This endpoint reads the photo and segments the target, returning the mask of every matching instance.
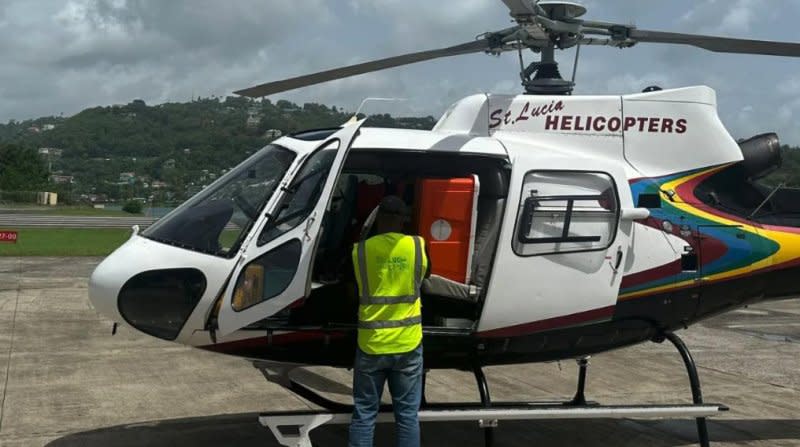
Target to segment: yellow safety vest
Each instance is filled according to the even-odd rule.
[[[360,349],[369,354],[396,354],[408,352],[416,348],[422,340],[420,289],[421,283],[427,269],[428,262],[424,249],[424,240],[418,236],[409,236],[398,233],[384,233],[360,242],[353,248],[352,255],[359,292],[359,319],[358,342]]]

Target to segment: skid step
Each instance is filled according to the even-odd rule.
[[[711,417],[728,410],[726,406],[719,404],[685,404],[681,405],[610,405],[574,406],[556,405],[540,406],[532,405],[525,407],[457,408],[426,409],[419,412],[419,421],[424,422],[476,421],[482,426],[496,424],[497,421],[508,420],[582,419],[627,419],[631,418],[684,419]],[[259,415],[259,423],[271,430],[277,441],[283,446],[300,447],[308,447],[312,445],[309,437],[311,430],[325,424],[349,424],[352,414],[320,411],[299,411],[297,412],[285,412],[263,413]],[[392,422],[394,418],[391,412],[382,411],[378,415],[377,422]]]

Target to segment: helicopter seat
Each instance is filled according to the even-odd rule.
[[[477,202],[477,212],[474,236],[474,245],[470,270],[469,283],[464,283],[438,275],[433,274],[423,282],[422,290],[424,294],[471,303],[476,303],[486,283],[496,248],[502,220],[502,215],[505,208],[505,183],[501,172],[485,172],[480,177],[480,190]]]
[[[505,198],[487,198],[481,200],[478,207],[479,211],[472,268],[472,274],[470,283],[466,284],[433,274],[423,282],[422,290],[424,294],[473,302],[477,301],[481,291],[486,284],[499,234],[502,213],[505,206]]]
[[[480,289],[486,285],[497,245],[506,201],[505,196],[500,192],[483,195],[479,198],[475,240],[471,276],[471,281]],[[484,190],[486,185],[484,182]]]

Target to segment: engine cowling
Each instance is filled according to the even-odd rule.
[[[744,160],[741,164],[748,179],[755,180],[762,178],[781,167],[782,163],[781,148],[779,137],[774,133],[764,133],[739,142],[739,144]]]

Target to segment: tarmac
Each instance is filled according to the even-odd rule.
[[[247,361],[201,351],[163,341],[123,328],[111,336],[112,323],[97,315],[88,302],[86,281],[98,258],[0,258],[0,446],[91,446],[278,446],[270,432],[256,422],[260,411],[301,410],[314,407],[270,382]],[[761,304],[720,316],[680,332],[698,362],[706,402],[727,404],[732,410],[708,423],[713,446],[800,446],[800,300]],[[687,377],[681,359],[671,346],[650,343],[592,357],[586,397],[607,404],[692,402]],[[496,430],[496,446],[697,446],[694,420],[582,420],[570,421],[502,422]],[[577,368],[574,361],[486,368],[494,400],[567,400],[574,394]],[[429,401],[460,401],[478,398],[471,373],[456,371],[435,371],[430,374],[427,389]],[[458,445],[462,447],[483,446],[483,435],[475,423],[423,423],[423,444],[427,446]],[[310,384],[319,386],[329,395],[346,403],[349,392],[349,373],[344,370],[314,368],[301,374]],[[314,431],[313,440],[318,446],[346,446],[347,431],[345,426],[325,426]],[[380,425],[375,444],[379,446],[392,445],[392,424]]]

